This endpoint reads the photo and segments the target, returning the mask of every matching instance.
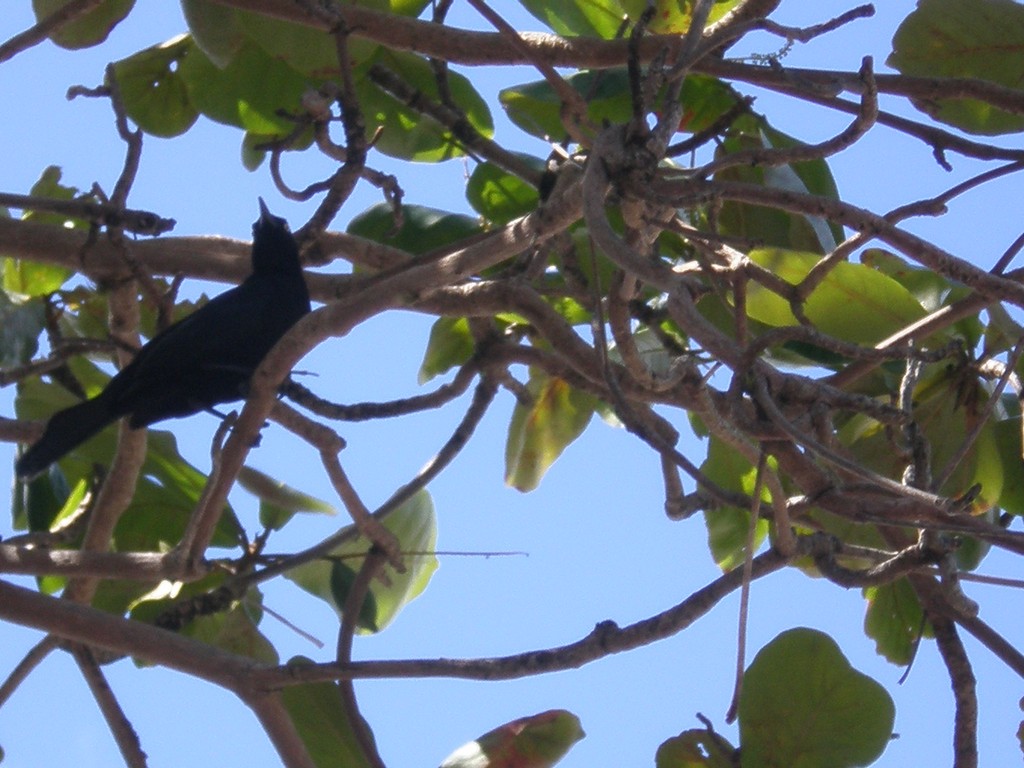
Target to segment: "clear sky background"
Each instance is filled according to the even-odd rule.
[[[356,640],[355,656],[367,659],[491,656],[559,645],[582,637],[607,618],[624,625],[667,609],[720,574],[708,554],[703,521],[671,522],[663,515],[658,457],[625,432],[596,421],[555,465],[536,492],[524,495],[503,486],[503,442],[514,402],[503,392],[468,448],[430,488],[439,518],[440,550],[526,552],[494,558],[444,556],[431,584],[383,634]],[[737,599],[733,596],[680,636],[568,672],[500,684],[437,680],[359,682],[356,691],[389,768],[435,766],[457,746],[508,720],[557,707],[577,713],[587,734],[560,764],[570,768],[652,765],[658,744],[707,718],[735,744],[736,729],[724,723],[735,665]],[[99,85],[105,64],[186,30],[177,3],[144,0],[100,48],[71,53],[45,43],[0,65],[2,190],[25,193],[46,166],[60,165],[67,185],[113,189],[124,155],[107,101],[63,98],[68,85]],[[787,570],[753,586],[748,643],[751,655],[781,631],[803,625],[831,633],[855,666],[882,683],[896,700],[898,738],[877,766],[950,765],[953,694],[933,643],[925,642],[906,683],[896,685],[903,671],[882,660],[862,631],[864,604],[860,594]],[[187,135],[170,141],[146,137],[140,173],[129,204],[177,219],[175,234],[218,234],[248,239],[259,195],[297,228],[314,208],[282,201],[264,168],[250,174],[239,164],[241,133],[202,118]],[[215,765],[261,768],[280,764],[255,719],[235,697],[178,673],[120,662],[105,669],[154,766]],[[55,653],[29,678],[0,712],[0,741],[10,766],[111,766],[122,761],[94,703],[70,658]],[[298,366],[319,374],[308,385],[335,401],[385,400],[418,392],[416,378],[430,319],[394,312],[316,350]],[[938,168],[927,147],[881,128],[831,162],[843,198],[880,212],[941,191],[980,169],[953,155],[954,173]],[[338,427],[349,444],[341,459],[367,504],[374,507],[416,472],[450,435],[468,399],[438,413]],[[1020,180],[1010,177],[957,200],[945,219],[913,222],[908,228],[987,268],[1020,232]],[[981,765],[1019,765],[1016,737],[1022,681],[969,637],[964,638],[979,681]],[[876,16],[792,51],[784,65],[856,70],[866,54],[882,72],[895,26],[914,6],[909,0],[885,0]],[[290,584],[268,585],[265,603],[327,644],[323,651],[268,617],[262,626],[284,658],[300,653],[323,661],[331,658],[338,623],[332,611]],[[411,168],[372,154],[369,165],[398,174],[409,202],[469,211],[463,193],[467,166],[460,161]],[[333,503],[335,498],[309,448],[272,426],[248,462]],[[849,119],[743,87],[777,128],[809,142],[835,134]],[[983,605],[983,618],[1017,642],[1024,601],[1018,591],[968,584],[967,593]],[[206,470],[215,419],[199,415],[162,425],[174,431],[185,455]],[[345,520],[308,517],[271,540],[276,552],[299,548],[326,536]],[[853,3],[785,1],[774,18],[789,25],[817,23],[852,7]],[[5,675],[40,638],[36,632],[0,624],[0,675]],[[285,159],[285,174],[295,188],[328,175],[328,165],[309,154]],[[536,79],[534,72],[468,71],[489,100],[505,85]],[[498,140],[545,157],[547,148],[512,129],[492,100]],[[33,23],[28,2],[5,2],[0,40]],[[377,191],[364,184],[334,224],[335,228],[380,198]],[[258,530],[257,501],[239,491],[232,502],[251,534]],[[996,551],[981,566],[984,573],[1018,577],[1020,564]],[[775,52],[779,41],[761,37],[742,51]],[[519,29],[541,29],[540,22],[509,12]],[[458,2],[455,19],[486,28]],[[0,389],[0,412],[10,416],[12,391]],[[223,289],[188,281],[184,294]],[[690,441],[683,450],[698,462],[705,447]],[[8,467],[14,447],[0,443],[0,463]]]

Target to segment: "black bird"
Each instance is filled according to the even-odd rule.
[[[260,198],[260,218],[253,224],[252,274],[238,286],[218,295],[192,314],[155,335],[97,396],[52,415],[41,438],[18,459],[14,468],[19,478],[31,478],[115,420],[128,415],[131,428],[139,428],[167,418],[187,416],[245,396],[251,376],[268,352],[293,324],[310,311],[310,301],[299,260],[298,246],[284,219],[272,215]]]

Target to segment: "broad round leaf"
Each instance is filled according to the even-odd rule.
[[[886,63],[904,74],[928,77],[956,77],[984,79],[1010,88],[1019,89],[1024,75],[1024,7],[1009,0],[919,0],[916,8],[897,29],[892,42],[893,50]],[[915,100],[916,107],[936,119],[976,134],[991,135],[1016,132],[1024,129],[1024,116],[1003,111],[985,102],[972,99]]]
[[[128,116],[145,131],[153,135],[168,138],[183,134],[193,125],[199,114],[191,100],[184,80],[178,70],[179,63],[193,50],[198,51],[190,37],[181,35],[165,43],[146,49],[114,64],[114,72]]]
[[[114,27],[127,16],[134,6],[134,0],[102,0],[93,8],[69,22],[59,26],[50,33],[50,37],[57,45],[69,49],[79,49],[93,46],[103,42]],[[33,0],[33,9],[38,21],[42,21],[68,4],[73,0]]]
[[[881,754],[891,737],[895,715],[894,704],[885,689],[875,681],[852,668],[834,640],[822,633],[808,628],[798,628],[782,633],[760,651],[744,674],[739,711],[740,734],[744,768],[849,768],[869,765]]]
[[[491,222],[498,225],[503,225],[533,210],[539,202],[538,191],[533,185],[491,163],[480,163],[473,171],[467,184],[466,197],[475,210]],[[537,158],[525,155],[519,156],[539,171],[543,170],[543,163]]]

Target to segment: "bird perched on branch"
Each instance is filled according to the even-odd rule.
[[[53,414],[41,438],[16,461],[15,470],[19,478],[33,477],[118,418],[128,416],[131,428],[140,428],[167,418],[187,416],[245,396],[251,377],[263,358],[292,325],[310,310],[310,301],[299,260],[298,246],[284,219],[272,215],[260,198],[260,216],[253,226],[252,273],[239,285],[219,295],[193,313],[154,336],[96,397]]]

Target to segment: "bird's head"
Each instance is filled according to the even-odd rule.
[[[286,271],[290,272],[299,269],[299,257],[298,246],[285,219],[275,216],[271,213],[261,197],[259,200],[260,216],[253,225],[253,241],[252,260],[254,273],[264,273]]]

